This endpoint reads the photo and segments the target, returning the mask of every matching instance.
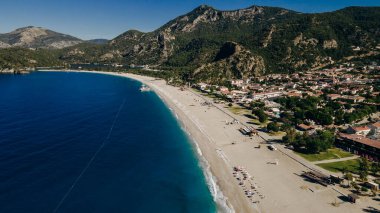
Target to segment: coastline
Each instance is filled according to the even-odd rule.
[[[181,90],[180,88],[168,85],[162,79],[125,73],[94,71],[61,70],[60,72],[85,72],[111,75],[133,79],[147,85],[154,91],[173,113],[188,136],[193,146],[209,185],[210,190],[217,205],[218,212],[306,212],[317,213],[321,212],[352,213],[365,210],[367,206],[376,205],[371,200],[363,199],[361,203],[352,204],[344,200],[345,195],[350,194],[348,190],[332,186],[324,187],[316,183],[307,181],[302,177],[302,173],[311,169],[324,170],[296,155],[289,150],[276,144],[278,151],[267,150],[267,134],[260,132],[258,136],[248,137],[237,131],[243,126],[249,124],[249,120],[244,120],[242,116],[234,115],[222,104],[205,104],[205,102],[212,102],[212,100],[189,89]],[[241,184],[233,172],[235,166],[241,167],[248,175],[248,180]],[[244,192],[250,189],[249,184],[254,187],[254,194],[252,198],[248,197]],[[225,203],[228,208],[222,208]],[[45,70],[49,72],[58,70]],[[240,171],[238,177],[242,178]],[[249,182],[248,188],[246,182]]]
[[[214,199],[218,212],[226,213],[241,212],[256,212],[253,207],[248,201],[241,190],[236,183],[235,179],[232,175],[232,167],[227,165],[224,159],[219,156],[216,147],[210,147],[210,140],[195,123],[179,108],[173,100],[173,98],[154,83],[155,79],[152,77],[143,76],[126,73],[109,72],[99,71],[89,71],[85,70],[81,71],[77,70],[39,70],[37,71],[60,72],[79,72],[103,74],[128,78],[137,81],[150,87],[164,103],[173,114],[188,137],[194,149],[195,153],[203,172],[210,191]],[[157,80],[162,82],[165,80]]]

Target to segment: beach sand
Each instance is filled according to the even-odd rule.
[[[207,162],[219,188],[227,200],[227,204],[235,212],[266,212],[270,213],[283,212],[306,212],[310,213],[329,212],[361,212],[365,209],[371,207],[378,208],[379,204],[369,198],[363,198],[360,203],[354,204],[342,201],[339,197],[350,192],[338,189],[344,193],[339,193],[335,187],[326,187],[307,181],[301,176],[302,172],[308,170],[307,166],[302,164],[302,159],[293,159],[291,151],[283,149],[276,151],[270,151],[262,138],[257,136],[250,138],[241,134],[238,130],[243,125],[236,123],[227,125],[225,121],[233,121],[233,115],[225,109],[211,105],[203,105],[206,99],[190,89],[182,91],[177,87],[167,85],[165,81],[143,76],[121,73],[97,72],[101,73],[122,76],[137,80],[152,88],[168,106],[179,120],[182,126],[199,148],[204,158]],[[252,178],[251,183],[258,187],[252,199],[247,198],[242,187],[233,175],[233,166],[243,166]],[[260,144],[262,148],[255,148]],[[251,201],[260,201],[255,204]],[[273,163],[278,161],[278,165]]]

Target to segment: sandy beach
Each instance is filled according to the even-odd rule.
[[[189,136],[194,142],[195,151],[199,147],[198,155],[201,152],[201,158],[205,158],[216,183],[226,200],[227,205],[235,212],[338,212],[360,212],[372,206],[378,208],[378,203],[370,199],[363,198],[360,203],[354,204],[343,202],[339,197],[349,193],[342,188],[326,187],[307,181],[301,176],[302,172],[314,166],[293,156],[291,152],[282,148],[276,151],[269,150],[262,137],[257,136],[249,137],[242,135],[238,130],[243,123],[233,122],[236,117],[221,106],[205,104],[209,100],[190,89],[180,90],[179,88],[167,85],[165,81],[143,76],[121,73],[97,72],[101,73],[122,76],[137,80],[147,85],[155,91],[174,113]],[[235,165],[243,169],[234,173]],[[223,196],[216,202],[224,203]],[[217,190],[214,186],[210,191]],[[218,209],[223,212],[223,207]]]

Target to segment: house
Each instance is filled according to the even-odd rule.
[[[366,99],[365,98],[360,96],[344,96],[346,97],[342,97],[344,98],[342,99],[349,100],[353,101],[353,103],[362,102]]]
[[[290,97],[302,97],[302,92],[298,91],[291,91],[287,93],[287,96]]]
[[[221,94],[225,95],[229,94],[229,89],[226,87],[223,86],[219,88],[219,89],[221,93]]]
[[[371,130],[371,135],[374,135],[376,138],[376,136],[380,136],[380,122],[375,122],[377,123],[374,123],[369,126]]]
[[[197,86],[201,91],[207,90],[206,89],[208,86],[208,84],[204,83],[198,83]]]
[[[371,130],[372,129],[367,126],[362,126],[354,127],[350,126],[347,130],[347,133],[359,135],[365,136],[369,134]]]
[[[296,127],[300,130],[303,131],[307,131],[315,129],[315,127],[304,124],[300,124]]]
[[[280,92],[278,91],[276,92],[270,92],[256,93],[252,94],[252,99],[255,100],[259,100],[273,98],[278,97],[284,94],[282,93],[284,92]]]
[[[339,133],[336,142],[337,147],[338,147],[353,153],[367,158],[374,161],[379,161],[380,159],[380,142],[379,140],[375,140],[359,135],[351,134]]]
[[[342,97],[340,96],[342,95],[336,94],[328,94],[327,96],[330,100],[334,100]]]

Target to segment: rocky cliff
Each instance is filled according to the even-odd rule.
[[[230,79],[239,79],[252,77],[261,75],[261,74],[265,73],[265,64],[263,59],[261,56],[253,54],[251,52],[240,45],[234,42],[226,42],[221,48],[217,54],[213,62],[205,64],[198,68],[194,71],[193,76],[196,79],[202,80],[203,82],[214,83],[226,81]]]

